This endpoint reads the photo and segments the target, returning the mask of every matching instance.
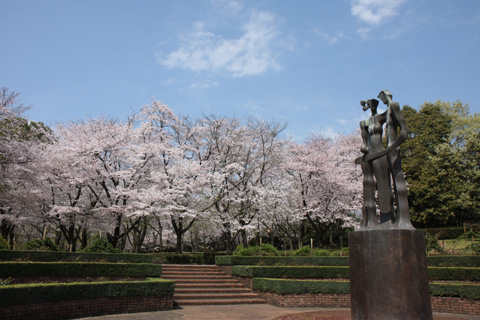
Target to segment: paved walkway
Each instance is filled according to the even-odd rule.
[[[90,320],[219,320],[223,319],[232,320],[271,320],[275,319],[280,320],[350,320],[350,309],[344,309],[306,308],[282,308],[266,304],[260,305],[223,305],[201,306],[187,306],[169,311],[163,311],[142,313],[110,315],[98,317],[84,318]],[[480,316],[459,315],[440,313],[434,313],[434,320],[480,320]]]

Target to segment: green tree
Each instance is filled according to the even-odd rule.
[[[418,111],[408,106],[403,107],[403,112],[410,130],[411,139],[406,142],[402,149],[403,161],[403,167],[409,187],[409,198],[412,221],[416,226],[435,227],[449,225],[457,225],[478,220],[479,216],[479,168],[476,155],[479,149],[478,137],[480,125],[479,117],[475,115],[470,115],[468,105],[458,102],[452,103],[438,102],[423,104]]]

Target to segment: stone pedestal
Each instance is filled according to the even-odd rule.
[[[389,229],[387,230],[377,230],[357,231],[349,233],[351,304],[352,320],[387,320],[392,319],[411,320],[433,320],[429,288],[423,231],[413,230]]]

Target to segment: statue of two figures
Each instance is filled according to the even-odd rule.
[[[368,119],[360,122],[361,133],[363,141],[361,149],[363,156],[356,159],[356,163],[361,165],[364,174],[363,185],[364,190],[363,194],[364,200],[362,211],[363,215],[361,230],[384,229],[415,229],[410,222],[409,209],[407,195],[407,188],[403,172],[401,167],[400,146],[408,137],[409,131],[405,120],[401,113],[398,102],[392,102],[392,94],[387,90],[382,90],[377,97],[387,106],[387,110],[381,114],[377,113],[378,100],[372,99],[360,102],[364,111],[370,109],[371,115]],[[387,148],[384,147],[383,134],[386,130]],[[377,215],[377,206],[380,211]]]

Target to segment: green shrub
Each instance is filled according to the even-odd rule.
[[[84,262],[0,262],[0,278],[15,277],[40,277],[44,276],[59,277],[77,276],[90,277],[100,276],[113,277],[160,277],[162,268],[159,264],[148,264],[140,263],[136,264],[124,263],[106,263]]]
[[[280,279],[258,278],[254,278],[252,282],[252,286],[254,290],[258,290],[264,292],[271,292],[281,294],[348,294],[350,291],[350,286],[349,281],[334,281],[312,280],[290,280]]]
[[[232,275],[253,278],[285,278],[308,279],[317,279],[340,278],[349,279],[349,267],[345,266],[317,266],[313,267],[307,266],[232,266]]]
[[[52,251],[56,252],[61,251],[60,247],[53,242],[50,238],[47,238],[43,240],[35,240],[27,242],[23,245],[23,249],[25,250],[46,251]]]
[[[0,250],[9,250],[11,249],[9,244],[1,235],[0,237]]]
[[[480,268],[451,267],[428,267],[428,275],[430,280],[448,280],[469,281],[480,281]]]
[[[480,234],[477,233],[472,231],[468,231],[467,233],[464,233],[458,237],[457,236],[457,240],[471,240],[472,238],[476,238],[476,239],[480,238]]]
[[[82,252],[99,253],[119,253],[122,251],[118,249],[113,247],[111,243],[105,238],[98,238],[93,241],[94,242],[82,250]]]
[[[467,249],[473,251],[474,254],[479,255],[480,255],[480,243],[476,242],[478,243],[474,243],[467,247]]]
[[[312,256],[332,256],[332,252],[328,250],[324,249],[314,249],[312,252]]]
[[[450,284],[438,283],[430,283],[430,292],[431,296],[459,297],[465,299],[476,300],[480,300],[480,285],[476,284],[454,284],[448,283]]]
[[[261,257],[255,256],[217,256],[215,261],[217,265],[260,265],[271,266],[275,265],[306,266],[349,266],[349,257],[323,257],[301,256],[274,257],[272,256]]]
[[[0,307],[4,307],[16,305],[22,305],[38,303],[42,303],[50,301],[89,299],[108,297],[156,296],[167,295],[172,295],[174,291],[174,281],[155,278],[147,278],[146,281],[130,281],[108,282],[70,283],[25,284],[0,286]]]
[[[117,262],[140,263],[152,263],[152,255],[146,254],[136,254],[120,253],[116,254],[108,253],[93,253],[77,252],[73,253],[63,252],[39,251],[0,251],[0,261],[11,261],[15,260],[32,261],[41,261],[45,262],[52,261],[100,261]]]
[[[234,255],[239,256],[278,256],[280,255],[277,249],[271,245],[269,244],[263,244],[260,246],[249,246],[245,248],[241,245],[237,246],[237,247],[234,252]]]
[[[444,267],[480,267],[480,256],[470,255],[472,256],[431,256],[427,257],[427,266]]]
[[[444,251],[442,247],[440,245],[438,239],[439,234],[434,235],[428,234],[430,233],[425,233],[425,245],[426,251],[427,253],[433,251],[439,252],[440,253]]]
[[[455,239],[460,236],[464,233],[464,228],[462,227],[455,227],[453,228],[432,228],[420,229],[422,230],[431,237],[433,237],[437,239],[438,240]]]
[[[311,248],[307,246],[305,246],[297,250],[293,253],[293,256],[310,256],[311,254]]]

